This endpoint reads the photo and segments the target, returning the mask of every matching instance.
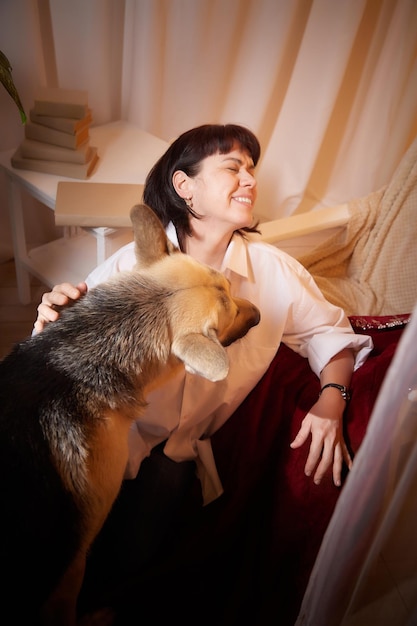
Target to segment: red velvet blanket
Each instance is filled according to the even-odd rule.
[[[174,538],[159,559],[153,559],[153,566],[127,586],[123,602],[129,618],[119,624],[139,623],[145,601],[146,615],[160,623],[178,621],[183,625],[237,626],[243,622],[255,626],[293,626],[320,545],[341,490],[333,485],[330,474],[319,487],[303,474],[308,446],[293,451],[289,446],[305,414],[317,398],[320,383],[305,360],[282,344],[267,373],[233,415],[212,439],[214,453],[225,492],[219,499],[205,507],[201,506],[199,484],[188,494],[172,529]],[[375,347],[366,363],[354,373],[351,386],[352,396],[346,412],[346,438],[353,454],[357,452],[365,433],[376,397],[408,317],[408,315],[382,318],[350,318],[356,332],[363,332],[373,337]]]

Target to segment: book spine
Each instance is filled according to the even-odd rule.
[[[38,115],[43,115],[57,117],[80,119],[84,118],[88,112],[88,106],[85,104],[81,104],[66,102],[59,102],[39,100],[35,100],[33,110]]]
[[[78,133],[70,134],[38,124],[32,123],[27,123],[25,126],[25,137],[31,139],[59,146],[75,149],[82,143],[89,138],[89,128],[87,127]]]
[[[92,120],[91,112],[89,112],[87,116],[79,120],[72,118],[60,117],[56,117],[44,115],[38,115],[33,108],[29,111],[30,121],[37,124],[65,132],[71,134],[78,132],[91,124]]]
[[[77,163],[86,163],[91,157],[91,148],[87,142],[78,148],[74,149],[58,146],[52,144],[29,139],[25,139],[20,143],[21,153],[24,158]]]
[[[46,161],[35,159],[26,159],[21,156],[20,150],[19,148],[11,158],[11,162],[12,166],[18,169],[22,169],[61,176],[79,179],[86,179],[90,175],[98,160],[97,148],[93,148],[93,155],[89,162],[84,164],[68,163],[53,161]]]

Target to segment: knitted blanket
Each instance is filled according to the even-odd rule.
[[[411,312],[417,299],[417,137],[402,159],[389,184],[367,196],[349,202],[350,219],[344,232],[333,236],[299,259],[312,275],[328,300],[342,307],[348,315],[387,315]]]

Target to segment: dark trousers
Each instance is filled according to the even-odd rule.
[[[119,495],[108,518],[93,545],[87,561],[87,567],[79,604],[81,613],[103,606],[117,604],[118,600],[125,592],[131,580],[138,580],[150,570],[162,555],[165,549],[175,541],[176,516],[184,500],[196,482],[195,465],[193,461],[176,463],[163,454],[163,443],[152,450],[151,455],[143,461],[136,479],[124,481]]]

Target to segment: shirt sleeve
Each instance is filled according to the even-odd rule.
[[[118,250],[90,273],[85,280],[89,289],[90,288],[94,287],[110,278],[120,272],[132,270],[136,262],[134,250],[134,242],[130,242]]]
[[[311,275],[296,261],[294,266],[296,270],[292,283],[290,313],[287,326],[283,336],[283,342],[295,351],[308,359],[310,366],[317,376],[320,376],[321,371],[330,360],[343,349],[349,348],[353,350],[355,358],[354,368],[355,370],[362,365],[373,348],[372,337],[365,335],[355,334],[347,316],[343,309],[328,302],[324,297]]]

